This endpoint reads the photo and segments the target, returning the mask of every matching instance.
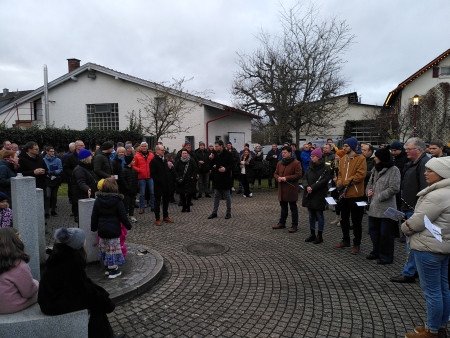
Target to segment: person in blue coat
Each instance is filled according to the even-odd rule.
[[[301,159],[302,169],[305,174],[307,170],[311,160],[311,150],[309,145],[308,144],[304,144],[303,147],[303,149],[301,153]]]
[[[47,167],[46,184],[46,191],[44,203],[45,215],[46,218],[50,217],[49,210],[51,208],[51,216],[57,216],[56,210],[58,190],[60,185],[61,186],[63,169],[61,160],[55,155],[55,149],[51,146],[46,146],[46,155],[43,159]]]

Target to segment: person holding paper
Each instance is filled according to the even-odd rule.
[[[332,246],[335,248],[341,248],[350,247],[350,216],[352,217],[353,231],[354,235],[353,246],[351,250],[351,254],[358,254],[360,250],[360,246],[362,235],[362,220],[364,213],[364,207],[356,205],[356,202],[364,201],[364,180],[366,173],[366,161],[364,155],[356,153],[358,142],[356,138],[349,138],[344,141],[343,149],[346,155],[340,160],[337,184],[337,189],[340,193],[344,193],[344,197],[340,199],[341,207],[341,227],[343,236],[342,241]]]
[[[425,165],[425,178],[429,186],[418,193],[419,198],[416,205],[414,213],[408,220],[403,223],[401,229],[409,238],[409,243],[416,265],[420,280],[421,287],[426,299],[427,319],[425,326],[418,326],[414,328],[415,333],[408,333],[404,336],[408,338],[417,337],[445,337],[446,327],[450,317],[450,293],[448,281],[448,274],[450,250],[450,157],[431,158]],[[432,224],[426,227],[425,218],[426,216]],[[441,230],[433,230],[433,224],[437,228]]]
[[[395,166],[389,150],[390,144],[384,148],[377,150],[374,157],[375,165],[371,171],[371,175],[368,181],[366,192],[369,206],[368,217],[369,232],[373,246],[372,250],[366,258],[369,260],[376,260],[379,265],[391,264],[393,262],[394,252],[395,232],[398,231],[398,226],[394,221],[386,217],[383,213],[390,207],[396,209],[396,195],[400,190],[401,175],[399,169]]]

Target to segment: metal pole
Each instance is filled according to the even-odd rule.
[[[44,95],[45,113],[45,126],[48,127],[49,127],[50,124],[49,119],[49,111],[48,92],[48,76],[47,65],[44,65]]]
[[[416,126],[417,122],[417,104],[415,104],[414,107],[414,135],[412,136],[416,137],[417,135],[417,124]]]

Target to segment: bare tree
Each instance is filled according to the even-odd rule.
[[[136,100],[142,107],[137,113],[133,111],[128,114],[127,118],[130,122],[130,126],[134,126],[142,131],[144,135],[155,136],[158,141],[161,137],[170,138],[175,138],[178,134],[187,132],[194,126],[186,119],[197,107],[193,100],[203,99],[206,100],[213,91],[207,90],[201,92],[195,91],[189,91],[185,88],[185,84],[192,79],[180,78],[182,79],[173,79],[172,83],[164,82],[155,84],[154,93],[149,94],[138,88],[137,91],[142,95]]]
[[[232,93],[238,106],[242,109],[260,115],[265,115],[278,131],[279,142],[288,131],[294,129],[298,141],[301,131],[322,132],[333,127],[333,121],[345,115],[345,108],[339,105],[339,101],[332,99],[346,87],[348,81],[339,74],[345,61],[340,57],[350,46],[355,37],[346,23],[334,17],[320,20],[319,11],[312,5],[306,8],[301,1],[289,9],[283,7],[279,13],[279,19],[283,32],[282,36],[271,35],[262,29],[256,37],[261,43],[260,48],[250,54],[238,53],[238,68],[232,86]]]

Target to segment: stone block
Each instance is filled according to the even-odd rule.
[[[11,179],[11,188],[13,209],[14,227],[19,231],[25,247],[25,252],[29,254],[31,257],[29,264],[33,278],[40,281],[40,259],[39,236],[39,229],[36,217],[37,213],[38,215],[36,186],[34,177],[16,177]],[[39,212],[45,213],[43,207]]]
[[[0,337],[5,338],[27,338],[31,337],[36,338],[60,337],[71,338],[88,338],[88,310],[83,310],[66,314],[54,316],[48,316],[42,313],[38,304],[36,304],[24,310],[11,314],[4,314],[0,315]]]
[[[87,262],[89,263],[94,262],[98,260],[98,242],[97,238],[98,236],[97,232],[91,232],[91,217],[94,203],[95,199],[90,198],[86,199],[79,200],[79,228],[85,232],[86,238],[86,244]]]
[[[46,250],[45,227],[44,201],[44,193],[43,189],[37,188],[36,189],[36,221],[38,229],[39,252],[39,256],[40,264],[44,264],[46,260],[47,256],[45,252]]]

